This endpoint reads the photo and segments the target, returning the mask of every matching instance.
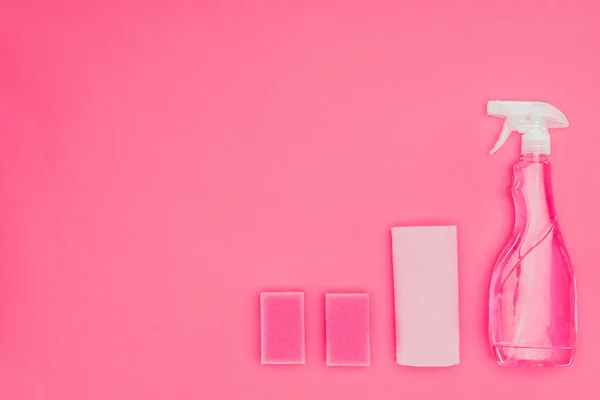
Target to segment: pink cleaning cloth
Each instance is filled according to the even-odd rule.
[[[365,293],[327,293],[325,298],[326,318],[326,365],[331,366],[370,366],[370,340],[369,295]]]
[[[422,227],[392,227],[392,243],[395,305],[396,340],[396,362],[401,365],[427,367],[441,367],[459,364],[458,280],[457,239],[455,226],[424,226]]]
[[[262,292],[260,296],[261,310],[261,364],[305,364],[305,333],[304,310],[304,292]]]

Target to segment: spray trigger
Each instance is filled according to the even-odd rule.
[[[562,112],[555,107],[549,104],[541,102],[513,101],[489,101],[487,104],[487,114],[503,118],[506,118],[498,140],[489,154],[494,154],[506,141],[514,130],[522,135],[521,153],[546,154],[550,154],[550,136],[547,128],[564,128],[569,125],[568,121]]]

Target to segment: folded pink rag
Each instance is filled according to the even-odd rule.
[[[451,366],[459,363],[458,285],[457,237],[455,226],[425,226],[421,227],[392,227],[392,234],[396,335],[396,360],[398,364],[410,366]]]

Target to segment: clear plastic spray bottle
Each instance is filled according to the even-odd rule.
[[[567,118],[554,106],[540,102],[502,101],[489,101],[487,107],[487,114],[505,118],[504,126],[498,141],[490,153],[496,152],[505,142],[513,131],[522,134],[521,159],[514,165],[512,192],[515,210],[515,222],[512,234],[496,263],[491,280],[489,306],[489,330],[491,346],[495,357],[500,365],[567,366],[572,362],[576,341],[576,287],[571,263],[559,227],[551,187],[550,136],[547,128],[564,128],[568,126]]]

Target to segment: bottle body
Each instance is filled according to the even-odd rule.
[[[515,208],[515,225],[510,239],[500,256],[493,271],[490,290],[489,331],[492,348],[497,361],[503,365],[567,366],[571,364],[576,345],[576,291],[574,275],[569,257],[558,225],[552,193],[549,156],[541,154],[524,154],[521,159],[513,168],[513,183],[512,192]]]

